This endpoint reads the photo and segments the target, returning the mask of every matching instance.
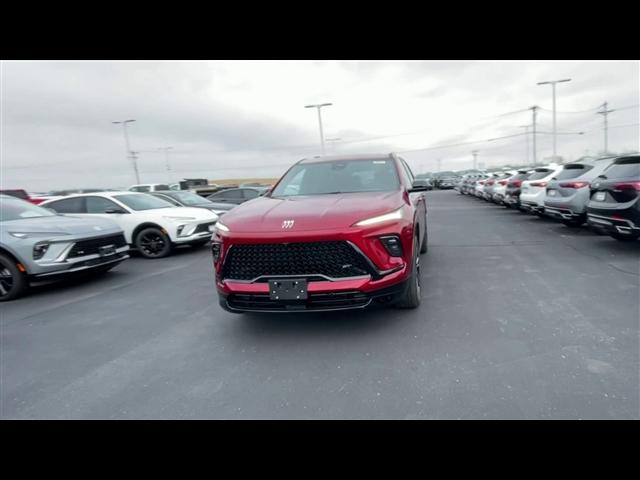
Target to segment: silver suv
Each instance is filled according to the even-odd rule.
[[[11,196],[0,195],[0,301],[12,300],[22,294],[33,280],[53,278],[61,274],[85,271],[104,272],[130,257],[127,252],[129,248],[125,241],[122,229],[111,220],[98,218],[94,219],[85,219],[59,215],[49,210]]]

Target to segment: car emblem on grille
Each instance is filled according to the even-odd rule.
[[[293,227],[295,222],[294,220],[284,220],[282,224],[282,229],[289,229]]]

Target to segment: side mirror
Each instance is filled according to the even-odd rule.
[[[105,214],[125,214],[129,212],[127,212],[121,209],[116,208],[112,208],[104,211]]]
[[[411,188],[409,191],[409,193],[424,191],[428,190],[429,186],[427,181],[422,179],[415,179],[413,183]]]

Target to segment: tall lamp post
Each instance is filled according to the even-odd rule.
[[[158,150],[166,152],[165,153],[165,159],[167,174],[167,179],[169,183],[170,181],[170,170],[169,155],[169,150],[173,149],[173,147],[169,146],[167,147],[158,147]]]
[[[331,103],[325,103],[321,104],[318,104],[308,105],[303,108],[317,108],[319,127],[320,137],[322,153],[324,156],[325,152],[325,149],[323,131],[322,121],[321,114],[321,108],[325,106],[330,106],[333,104]]]
[[[117,121],[113,121],[112,124],[121,124],[123,127],[125,142],[127,158],[130,158],[132,162],[136,178],[136,183],[140,185],[140,178],[137,164],[137,160],[134,152],[131,150],[129,140],[127,129],[127,124],[136,121],[135,119],[127,119],[129,120]]]
[[[549,81],[539,82],[538,81],[537,85],[543,85],[552,84],[553,111],[553,156],[555,162],[556,152],[556,84],[559,83],[567,82],[571,81],[570,77],[569,79],[565,79]]]

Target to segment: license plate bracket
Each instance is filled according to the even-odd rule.
[[[269,280],[269,294],[271,300],[305,300],[308,298],[307,283],[306,279],[276,279],[272,280]]]

